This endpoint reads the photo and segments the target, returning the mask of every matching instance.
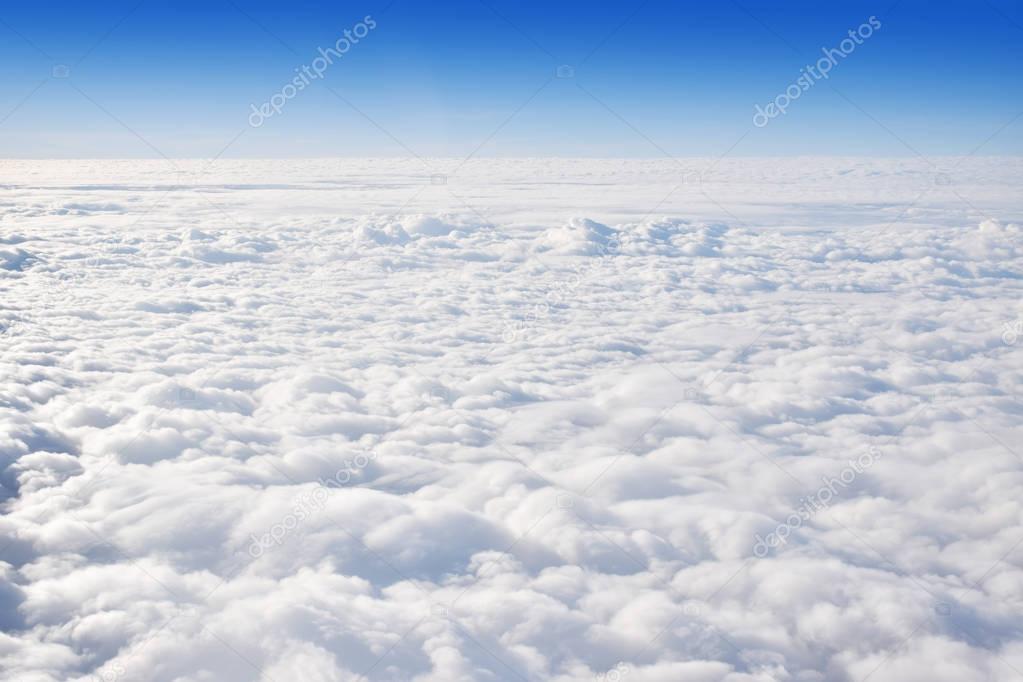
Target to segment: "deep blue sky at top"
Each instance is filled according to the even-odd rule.
[[[465,155],[479,147],[479,156],[717,156],[829,154],[902,156],[970,153],[987,139],[979,154],[1023,154],[1023,32],[1023,4],[1015,0],[840,2],[770,2],[762,0],[585,2],[486,0],[341,0],[136,0],[103,2],[26,0],[0,3],[0,157],[212,157],[243,131],[224,155],[248,157]],[[801,68],[819,59],[822,48],[834,48],[873,14],[883,26],[765,128],[752,125],[755,104],[764,106],[799,78]],[[264,103],[363,17],[371,15],[378,26],[259,128],[249,127],[251,105]],[[574,78],[554,78],[558,65],[572,66]],[[68,78],[53,78],[56,65],[68,66]]]

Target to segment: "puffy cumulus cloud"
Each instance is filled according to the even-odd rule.
[[[480,216],[452,214],[411,214],[402,216],[381,216],[377,215],[360,218],[351,223],[351,231],[354,243],[357,248],[364,248],[404,246],[412,242],[434,238],[448,237],[460,240],[479,230],[490,226]]]
[[[606,256],[615,253],[620,247],[619,235],[618,231],[606,225],[585,217],[572,217],[567,224],[547,230],[538,241],[537,247],[541,250],[549,250],[556,253]]]
[[[83,186],[72,165],[14,162],[0,172],[21,194],[0,208],[0,219],[19,234],[0,239],[0,491],[0,677],[21,682],[471,680],[813,682],[1016,679],[1023,668],[1023,517],[1019,439],[1023,370],[1018,243],[1019,162],[966,161],[961,192],[983,189],[1003,221],[978,220],[936,197],[908,212],[928,171],[907,161],[720,161],[701,187],[664,201],[679,179],[675,163],[472,161],[458,200],[403,161],[221,163],[200,185],[217,189],[223,215],[179,182],[168,187],[159,163],[106,162],[89,167],[98,185]],[[171,191],[175,200],[148,213],[142,191]],[[557,184],[557,202],[531,198],[537,177]],[[20,186],[27,169],[52,179],[46,188]]]
[[[688,220],[666,217],[654,220],[648,219],[636,225],[626,225],[620,236],[624,253],[643,254],[656,254],[695,257],[712,257],[724,255],[740,255],[733,251],[728,238],[729,229],[727,225],[719,224],[694,223]]]

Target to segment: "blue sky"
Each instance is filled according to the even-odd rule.
[[[902,1],[840,3],[743,1],[695,2],[515,2],[496,0],[318,2],[245,0],[116,0],[109,2],[5,3],[0,9],[0,154],[4,158],[92,157],[209,157],[222,152],[226,157],[422,156],[661,156],[864,155],[897,156],[961,154],[999,154],[1023,154],[1023,12],[1021,3],[1005,0],[960,2]],[[763,128],[752,125],[755,108],[776,100],[826,48],[835,48],[873,15],[882,26],[833,66],[827,80],[817,79]],[[258,127],[250,126],[251,107],[268,101],[319,55],[369,14],[377,26]]]

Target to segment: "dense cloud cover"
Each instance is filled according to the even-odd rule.
[[[1018,161],[972,159],[940,183],[922,161],[720,161],[683,172],[671,162],[479,161],[443,184],[416,162],[196,163],[175,174],[158,162],[0,163],[0,344],[0,678],[22,681],[121,680],[128,682],[431,680],[920,682],[1018,679],[1023,668],[1023,475],[1021,465],[1023,271]]]

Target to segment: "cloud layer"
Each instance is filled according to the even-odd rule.
[[[970,161],[957,174],[957,190],[988,211],[944,195],[913,201],[934,179],[925,167],[902,161],[761,162],[722,162],[700,179],[662,162],[474,162],[462,184],[405,162],[222,163],[172,176],[157,162],[90,164],[94,184],[81,185],[82,169],[9,161],[0,165],[11,198],[0,206],[0,368],[0,671],[18,681],[408,680],[851,681],[1016,680],[1023,669],[1020,432],[1023,341],[1010,333],[1022,315],[1018,169],[1012,161]]]

